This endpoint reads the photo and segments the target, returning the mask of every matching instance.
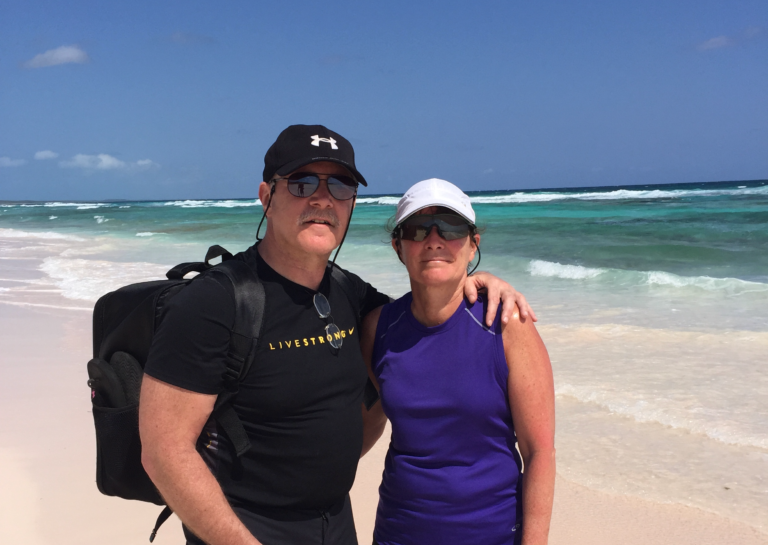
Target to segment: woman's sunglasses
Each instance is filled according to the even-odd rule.
[[[282,177],[274,178],[274,180],[286,179],[288,184],[288,189],[291,194],[297,197],[304,198],[308,197],[315,193],[320,184],[321,177],[325,178],[330,193],[336,200],[348,200],[355,196],[358,184],[354,178],[343,175],[326,175],[309,172],[296,172],[287,177]]]
[[[457,240],[469,236],[472,230],[472,226],[465,221],[462,217],[454,214],[435,214],[433,215],[416,215],[409,218],[400,224],[399,228],[400,234],[400,238],[404,240],[420,242],[427,238],[433,227],[437,228],[438,235],[446,240]]]

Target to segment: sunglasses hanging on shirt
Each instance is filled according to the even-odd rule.
[[[326,339],[332,348],[336,349],[342,348],[343,340],[340,329],[333,321],[331,314],[331,308],[327,299],[323,294],[318,292],[313,296],[313,302],[316,310],[320,318],[324,320],[330,319],[325,328]]]

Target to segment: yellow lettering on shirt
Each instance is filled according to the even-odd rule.
[[[275,347],[272,346],[272,343],[269,343],[270,349],[271,350],[275,350]]]
[[[355,328],[354,327],[350,329],[349,328],[348,332],[350,336],[353,334]]]
[[[312,341],[313,347],[316,343],[315,342],[315,338],[313,337],[309,339]]]
[[[304,338],[303,341],[304,346],[308,346],[309,345],[308,340],[307,338]]]
[[[299,347],[299,340],[297,339],[295,340],[294,341],[294,345],[295,347]]]
[[[338,340],[342,337],[341,336],[339,332],[335,332],[334,334],[334,338],[337,340]]]
[[[329,334],[326,337],[329,343],[333,341],[333,336]]]
[[[341,337],[344,338],[346,337],[346,333],[345,330],[341,330],[340,333]]]
[[[320,344],[324,344],[325,341],[323,337],[322,336],[318,336],[318,340]]]
[[[291,347],[291,341],[289,340],[290,341],[285,341],[286,346],[289,348]]]

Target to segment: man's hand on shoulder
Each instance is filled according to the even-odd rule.
[[[480,271],[468,277],[465,286],[465,295],[471,304],[477,300],[478,289],[486,289],[488,294],[488,305],[485,322],[490,328],[496,315],[499,302],[503,303],[501,321],[506,324],[514,316],[524,323],[529,318],[536,323],[537,318],[535,313],[528,303],[525,297],[506,282],[488,272]]]

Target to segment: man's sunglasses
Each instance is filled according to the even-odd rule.
[[[319,317],[326,321],[325,333],[328,344],[335,349],[340,349],[343,343],[343,337],[341,336],[341,332],[337,325],[333,322],[330,305],[327,299],[322,293],[319,292],[314,295],[313,300],[314,305]]]
[[[465,221],[462,217],[454,214],[444,214],[424,215],[418,215],[412,216],[400,224],[399,229],[400,238],[404,240],[420,242],[427,238],[433,227],[437,228],[438,235],[446,240],[457,240],[469,236],[472,231],[472,226]]]
[[[354,178],[343,175],[326,175],[309,172],[296,172],[287,177],[278,177],[273,180],[287,179],[288,189],[291,194],[297,197],[303,198],[308,197],[315,193],[320,184],[321,176],[326,179],[329,192],[336,200],[348,200],[355,196],[358,184]]]

